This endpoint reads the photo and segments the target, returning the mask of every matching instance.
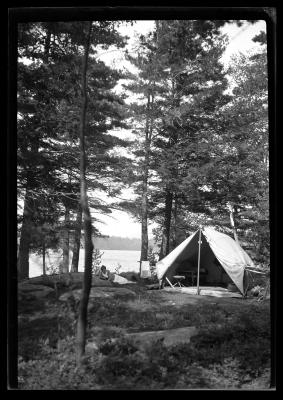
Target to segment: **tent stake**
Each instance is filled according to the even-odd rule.
[[[201,240],[201,226],[199,229],[199,239],[198,244],[199,242],[198,255],[198,264],[197,281],[197,295],[199,295],[200,294],[199,285],[200,268],[200,256]]]

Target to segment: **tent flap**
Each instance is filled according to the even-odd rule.
[[[244,291],[243,282],[244,276],[244,272],[245,268],[249,266],[253,266],[253,262],[245,251],[241,248],[239,244],[229,236],[225,234],[219,232],[211,228],[206,228],[202,231],[211,249],[226,272],[241,292],[243,295]]]
[[[157,277],[159,280],[163,278],[166,273],[168,269],[176,260],[183,252],[187,247],[197,233],[198,232],[194,232],[193,234],[186,239],[165,257],[163,259],[156,263],[156,267]]]

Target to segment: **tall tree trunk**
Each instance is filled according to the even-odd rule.
[[[31,199],[31,195],[30,191],[33,186],[33,182],[35,178],[33,169],[31,168],[27,171],[26,180],[26,191],[25,195],[23,217],[21,231],[19,250],[18,263],[18,269],[19,279],[25,279],[29,277],[29,255],[31,240],[31,230],[33,225],[32,218],[33,212],[35,211],[35,207]],[[36,139],[32,144],[32,153],[33,155],[37,153],[39,148],[39,144]],[[30,154],[27,154],[27,157],[30,157]]]
[[[78,272],[79,259],[80,245],[81,237],[82,217],[82,211],[80,203],[79,202],[76,220],[76,224],[74,234],[73,254],[72,261],[71,271],[74,272]]]
[[[166,187],[165,194],[165,206],[164,221],[162,239],[161,247],[159,257],[160,260],[166,256],[170,251],[170,243],[171,223],[173,200],[173,191]],[[169,148],[177,143],[178,139],[178,131],[177,129],[171,130],[169,138],[168,147]],[[180,97],[175,98],[176,85],[174,79],[171,80],[172,86],[172,102],[175,108],[180,106]],[[172,175],[176,180],[178,176],[178,168],[174,168]],[[172,121],[172,126],[174,129],[174,121]]]
[[[63,233],[62,244],[63,254],[62,273],[68,273],[69,271],[69,224],[70,212],[68,206],[66,206],[65,209],[65,225]]]
[[[174,249],[176,247],[178,243],[177,242],[177,223],[178,205],[178,197],[176,193],[175,192],[174,199],[174,209],[173,213],[174,219],[174,227],[173,236],[172,245]]]
[[[85,352],[87,320],[87,310],[92,278],[92,256],[93,250],[91,217],[88,204],[86,178],[86,162],[85,139],[85,127],[86,121],[87,101],[86,78],[91,34],[92,26],[92,22],[88,22],[88,30],[84,47],[84,54],[82,62],[82,100],[80,124],[80,188],[81,204],[83,216],[84,237],[85,243],[85,255],[84,270],[83,285],[79,308],[77,326],[77,361],[79,365]]]
[[[150,116],[150,113],[152,106],[154,98],[148,94],[147,105],[147,111],[145,133],[145,147],[144,167],[142,192],[141,213],[141,226],[142,230],[141,241],[141,256],[140,261],[148,261],[148,181],[150,149],[152,133],[152,116]]]
[[[18,272],[20,280],[29,278],[29,254],[31,239],[31,217],[32,213],[31,204],[28,188],[26,191],[24,203],[24,207],[22,223],[20,241],[19,247],[18,264]]]
[[[51,36],[51,32],[50,27],[47,27],[46,37],[45,40],[44,53],[45,57],[45,61],[48,62],[50,48]]]
[[[171,221],[172,209],[173,197],[173,193],[168,189],[166,189],[165,198],[165,205],[164,224],[161,247],[159,257],[160,260],[166,256],[170,251],[170,239]]]
[[[46,251],[45,240],[43,239],[42,249],[43,253],[43,275],[46,275],[46,260],[45,262]]]
[[[143,191],[142,198],[141,210],[142,214],[141,229],[142,229],[141,242],[141,255],[140,260],[145,262],[148,258],[148,205],[147,192],[147,188]]]
[[[228,205],[230,216],[230,221],[234,236],[235,241],[239,244],[239,242],[236,230],[234,216],[234,210],[233,205],[229,203]]]

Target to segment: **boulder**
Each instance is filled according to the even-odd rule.
[[[134,282],[125,278],[126,277],[123,277],[117,274],[113,274],[112,282],[114,283],[121,284],[134,284],[132,283],[136,284],[136,282]]]
[[[132,282],[136,282],[140,281],[140,277],[138,273],[131,271],[127,271],[129,272],[122,272],[118,275]]]
[[[97,276],[94,275],[92,278],[92,287],[111,287],[113,286],[111,280],[105,280],[101,279]]]

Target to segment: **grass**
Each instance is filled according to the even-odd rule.
[[[127,285],[137,296],[96,299],[91,305],[89,313],[88,342],[96,341],[99,347],[87,351],[83,367],[77,369],[75,361],[75,328],[76,304],[63,304],[54,298],[38,304],[36,300],[23,301],[19,309],[19,389],[147,389],[240,388],[269,388],[270,354],[270,338],[269,303],[252,300],[209,298],[202,297],[197,299],[193,296],[159,291],[146,291],[141,285]],[[129,339],[124,336],[124,332],[133,332],[169,329],[194,325],[199,328],[199,334],[192,339],[190,344],[164,348],[163,343],[156,343],[143,352]],[[119,339],[114,342],[110,341],[114,337]]]

